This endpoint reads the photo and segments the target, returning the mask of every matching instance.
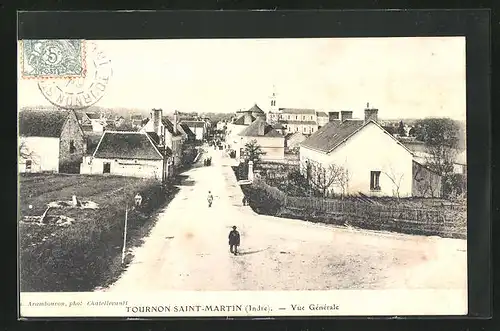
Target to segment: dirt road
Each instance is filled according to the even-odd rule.
[[[240,206],[242,195],[229,165],[231,160],[223,156],[221,151],[209,150],[212,160],[212,166],[195,168],[188,171],[180,191],[176,197],[160,214],[156,225],[142,246],[134,250],[134,259],[120,279],[105,291],[220,290],[317,290],[340,289],[396,289],[421,288],[466,289],[466,241],[440,238],[394,234],[342,228],[305,222],[258,215],[249,208]],[[241,255],[234,256],[229,253],[227,237],[232,225],[237,225],[241,235]],[[206,200],[209,189],[215,196],[213,206],[209,208]]]

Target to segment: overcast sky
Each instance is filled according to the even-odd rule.
[[[231,112],[250,107],[256,102],[266,112],[269,108],[269,97],[275,84],[278,95],[277,106],[295,108],[312,108],[320,110],[353,110],[355,118],[361,116],[367,102],[379,109],[379,116],[383,118],[445,116],[465,121],[466,103],[465,64],[465,38],[460,37],[438,38],[280,39],[216,39],[194,40],[129,40],[97,41],[99,48],[105,52],[112,62],[113,74],[105,95],[96,105],[104,107],[148,108],[162,108],[166,111]],[[19,80],[19,105],[50,105],[41,94],[33,80]]]

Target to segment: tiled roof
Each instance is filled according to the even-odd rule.
[[[265,114],[265,112],[256,104],[255,104],[248,110],[246,111],[249,112],[262,114]]]
[[[195,137],[195,135],[186,123],[180,123],[179,125],[182,129],[188,136]]]
[[[313,121],[309,121],[291,120],[281,120],[282,123],[287,124],[292,124],[313,125],[317,125],[317,122]]]
[[[166,117],[163,117],[162,120],[162,122],[165,127],[168,131],[168,132],[174,136],[180,136],[181,134],[179,131],[175,132],[174,130],[174,126],[172,122]]]
[[[86,114],[89,119],[99,119],[101,118],[100,114],[92,112],[89,112],[87,113]]]
[[[282,113],[285,114],[296,114],[315,115],[315,113],[316,113],[314,109],[307,109],[289,108],[279,108]]]
[[[301,144],[304,148],[305,147],[328,153],[334,149],[347,138],[357,130],[364,126],[364,120],[345,120],[339,124],[331,121],[319,129]]]
[[[239,135],[241,136],[256,137],[284,137],[263,119],[257,119],[240,133]]]
[[[182,123],[184,123],[190,127],[203,127],[205,126],[205,122],[203,121],[182,121]]]
[[[19,113],[19,135],[29,137],[60,137],[64,124],[68,118],[69,112],[67,111],[50,111],[44,110],[36,111],[26,110]]]
[[[140,132],[127,132],[105,131],[94,154],[95,159],[96,158],[127,159],[159,160],[164,159],[148,135]]]
[[[322,152],[329,153],[362,128],[370,123],[372,123],[394,140],[398,144],[413,155],[414,153],[385,130],[377,122],[373,121],[366,122],[363,120],[357,120],[349,119],[342,122],[330,122],[311,135],[310,137],[301,143],[301,146],[317,150]]]
[[[233,123],[233,124],[240,125],[245,125],[245,116],[249,116],[244,114],[245,115],[242,115],[236,119]],[[256,117],[255,117],[251,115],[249,115],[251,118],[252,122],[256,120]]]
[[[329,115],[325,112],[320,111],[315,114],[319,117],[328,117]]]

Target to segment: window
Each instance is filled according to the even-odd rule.
[[[110,173],[111,163],[107,162],[106,162],[104,163],[103,164],[103,174],[108,173]]]
[[[380,171],[371,171],[370,184],[370,190],[375,191],[380,191],[379,178],[380,180]]]
[[[313,116],[311,116],[311,120],[313,120]]]
[[[30,172],[32,168],[32,160],[26,160],[25,165],[25,170],[26,172]]]
[[[70,145],[69,149],[71,154],[75,153],[76,149],[75,144],[74,146],[74,141],[72,140],[70,140]]]
[[[305,116],[303,116],[302,119],[305,120]]]
[[[298,120],[298,115],[296,115],[296,120]]]

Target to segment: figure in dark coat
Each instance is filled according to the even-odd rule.
[[[240,244],[240,235],[238,231],[235,229],[238,227],[234,226],[232,231],[230,231],[228,238],[229,240],[230,252],[237,256],[238,253],[238,247]]]
[[[209,190],[207,199],[208,203],[208,206],[211,207],[212,205],[213,200],[213,196]]]

